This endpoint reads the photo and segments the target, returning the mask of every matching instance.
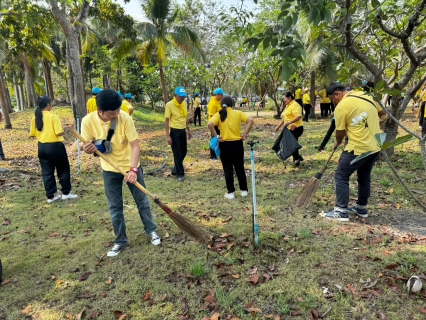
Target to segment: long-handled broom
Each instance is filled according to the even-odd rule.
[[[196,225],[185,217],[173,211],[166,205],[160,201],[158,197],[149,192],[149,191],[136,181],[134,184],[135,186],[148,196],[153,199],[156,204],[166,213],[181,230],[198,241],[207,244],[211,243],[212,237],[203,229]],[[123,176],[127,177],[127,173],[117,166],[108,158],[96,149],[95,153],[120,172]],[[68,130],[77,138],[84,143],[88,142],[84,138],[73,129]]]
[[[297,196],[296,199],[295,206],[304,209],[308,208],[317,189],[322,176],[326,169],[328,164],[330,161],[336,149],[333,149],[333,151],[330,155],[327,161],[320,171],[316,173],[314,177],[312,177]]]

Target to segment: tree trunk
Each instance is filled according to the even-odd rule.
[[[9,90],[7,87],[5,81],[4,83],[5,89],[6,101],[9,112],[9,113],[13,113],[14,111],[11,101]]]
[[[395,140],[398,134],[398,130],[399,126],[398,125],[395,121],[390,118],[385,123],[384,131],[386,134],[386,142]],[[404,97],[398,96],[393,96],[391,101],[390,112],[396,119],[400,120],[405,109],[404,107],[404,110],[400,110],[400,106],[402,102],[403,98]],[[394,149],[393,147],[386,150],[388,156],[392,156],[394,153]]]
[[[66,39],[67,62],[69,77],[69,86],[71,105],[75,120],[77,119],[77,115],[81,120],[86,114],[86,106],[84,82],[82,67],[80,59],[79,40],[80,33],[83,26],[88,15],[90,6],[89,1],[84,0],[81,7],[81,11],[77,14],[78,18],[74,20],[72,24],[69,20],[65,10],[59,8],[57,0],[49,0],[52,14],[61,27],[65,35]]]
[[[164,106],[168,101],[168,94],[167,87],[165,79],[165,77],[163,69],[163,65],[161,60],[158,61],[160,75],[160,79],[163,92]]]
[[[22,83],[20,83],[18,87],[19,87],[20,96],[21,102],[22,110],[24,110],[28,108],[27,101],[25,98],[24,87]]]
[[[54,100],[54,94],[52,81],[51,74],[51,70],[49,62],[45,59],[43,59],[43,67],[45,80],[46,86],[46,91],[51,100]]]
[[[36,96],[34,86],[34,81],[31,69],[28,58],[26,54],[23,54],[21,57],[24,67],[25,77],[27,90],[28,106],[33,109],[36,105]]]
[[[15,75],[14,74],[12,78],[15,94],[15,98],[17,103],[17,107],[20,112],[22,109],[20,97],[20,94],[19,89],[17,84]]]
[[[8,106],[6,100],[6,87],[5,85],[3,73],[1,69],[0,70],[0,107],[2,111],[2,115],[4,119],[6,129],[12,129],[12,126],[9,115],[9,111]]]
[[[310,118],[315,118],[316,101],[315,90],[316,73],[314,70],[311,72],[310,85],[310,96],[312,108],[310,115]]]
[[[87,101],[86,91],[85,89],[86,87],[85,82],[86,82],[84,74],[83,59],[84,58],[80,58],[80,63],[82,75],[83,86],[84,92],[84,101]],[[81,57],[83,53],[82,50],[81,34],[79,33],[78,39],[79,51],[79,56]],[[87,109],[86,110],[87,112]]]

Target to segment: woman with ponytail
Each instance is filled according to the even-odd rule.
[[[225,95],[221,100],[222,109],[212,117],[208,124],[208,127],[212,135],[219,139],[220,156],[224,172],[227,190],[224,198],[231,199],[235,199],[234,174],[234,168],[238,179],[242,197],[248,196],[247,180],[244,169],[244,150],[243,141],[245,141],[253,125],[253,118],[241,111],[233,110],[233,101],[230,95]],[[244,134],[241,134],[241,124],[246,123]],[[219,127],[220,135],[216,133],[215,126]]]
[[[41,96],[37,98],[37,107],[35,111],[35,115],[32,119],[30,129],[30,136],[38,139],[38,155],[42,171],[42,176],[47,198],[47,202],[51,203],[62,198],[62,200],[77,198],[77,195],[70,193],[71,189],[70,172],[70,167],[65,147],[62,141],[64,140],[63,136],[64,132],[60,120],[58,116],[50,112],[52,108],[50,97],[45,96]],[[62,196],[57,194],[56,180],[54,175],[55,169],[60,183],[62,187]]]

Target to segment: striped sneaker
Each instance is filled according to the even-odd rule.
[[[334,220],[339,221],[348,222],[349,220],[349,216],[347,213],[343,213],[338,211],[334,211],[334,210],[326,214],[325,218]]]

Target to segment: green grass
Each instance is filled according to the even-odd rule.
[[[6,155],[10,160],[0,164],[16,171],[0,175],[5,182],[0,188],[0,254],[7,283],[0,286],[0,319],[75,319],[84,310],[84,320],[100,312],[98,319],[117,319],[113,311],[120,311],[131,319],[202,319],[218,312],[222,318],[263,319],[270,315],[290,320],[292,312],[301,312],[300,319],[309,319],[312,308],[322,314],[331,308],[326,319],[371,319],[380,311],[389,319],[423,319],[424,315],[418,309],[424,306],[424,295],[407,295],[404,278],[425,273],[426,250],[423,242],[406,242],[385,225],[390,211],[422,215],[383,162],[375,166],[372,179],[371,216],[364,221],[352,218],[350,223],[335,223],[318,216],[321,211],[328,212],[334,205],[334,171],[337,165],[338,154],[332,159],[309,209],[304,211],[292,207],[294,198],[304,183],[320,169],[328,155],[315,153],[315,148],[328,128],[329,120],[318,120],[307,123],[301,140],[304,162],[300,168],[294,168],[289,160],[282,164],[270,148],[275,138],[271,133],[277,122],[269,112],[256,119],[252,135],[261,140],[256,150],[256,181],[260,231],[260,247],[253,247],[252,232],[251,161],[245,162],[251,196],[226,202],[222,195],[226,192],[221,163],[208,161],[208,136],[205,119],[203,128],[194,127],[185,162],[186,180],[182,184],[170,176],[172,153],[165,140],[162,114],[138,106],[133,116],[140,138],[142,167],[153,174],[144,176],[147,188],[173,209],[217,236],[211,250],[186,237],[159,207],[151,202],[153,214],[164,242],[158,247],[152,246],[144,231],[133,200],[128,189],[124,188],[124,207],[129,245],[116,259],[101,257],[110,249],[114,238],[98,159],[82,153],[82,173],[77,171],[77,154],[72,136],[66,132],[65,137],[72,169],[73,190],[81,197],[76,201],[66,201],[48,205],[45,199],[37,156],[36,141],[26,138],[32,111],[11,114],[14,129],[0,132]],[[411,142],[397,148],[393,162],[412,189],[425,192],[422,163],[417,142]],[[57,109],[64,126],[72,126],[70,107]],[[375,288],[363,288],[366,279],[377,280]],[[351,178],[351,197],[356,197],[356,178]],[[251,314],[245,308],[253,300],[252,307],[263,311]],[[409,127],[416,128],[415,119],[405,121]],[[213,303],[203,300],[210,294],[217,300]],[[166,169],[157,171],[167,156]],[[78,280],[85,273],[91,273],[85,281]],[[323,293],[326,287],[332,294]],[[331,140],[326,151],[331,151]],[[249,158],[249,147],[244,157]],[[215,247],[226,243],[220,250]],[[390,277],[397,283],[394,288]],[[395,263],[396,268],[386,268]]]

